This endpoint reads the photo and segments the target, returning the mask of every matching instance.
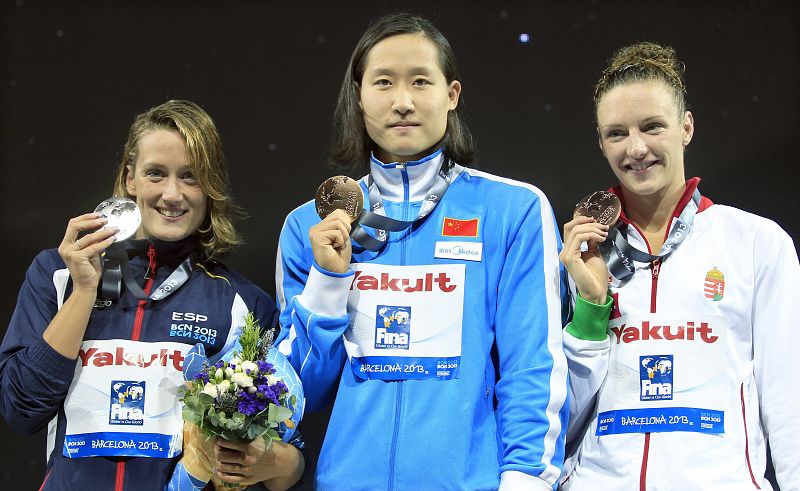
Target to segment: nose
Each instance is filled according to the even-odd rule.
[[[414,111],[413,99],[409,90],[402,87],[397,90],[392,109],[402,116],[406,116]]]
[[[648,151],[646,143],[639,132],[634,131],[629,134],[629,143],[627,153],[629,157],[638,160],[643,158],[647,155]]]
[[[162,192],[162,199],[166,202],[173,203],[181,201],[181,196],[180,183],[178,182],[178,178],[174,176],[171,176],[165,180],[165,186]]]

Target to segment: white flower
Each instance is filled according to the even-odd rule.
[[[229,391],[231,387],[231,382],[228,380],[223,380],[222,382],[218,384],[218,389],[221,393]]]
[[[218,392],[217,387],[214,383],[209,382],[207,383],[206,383],[202,392],[210,396],[215,398],[218,397]]]
[[[253,394],[257,392],[257,387],[253,386],[251,386],[246,389],[249,394]]]
[[[253,378],[244,373],[238,372],[233,375],[231,380],[237,385],[244,388],[249,387],[253,385]]]
[[[234,369],[229,366],[225,369],[225,373],[227,377],[227,378],[231,378],[234,374]]]
[[[214,378],[218,380],[222,380],[224,372],[223,371],[221,368],[219,368],[215,371]]]
[[[246,373],[247,373],[248,369],[251,376],[257,374],[258,370],[258,365],[255,363],[251,361],[244,361],[241,365],[242,370]]]
[[[231,364],[235,366],[239,366],[242,362],[241,361],[238,357],[233,357],[229,362],[229,364]]]
[[[266,380],[267,378],[268,385],[272,386],[276,385],[279,380],[278,378],[273,375],[267,375]]]

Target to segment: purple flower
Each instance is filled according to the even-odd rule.
[[[204,371],[201,371],[194,375],[194,380],[198,381],[202,381],[203,383],[204,384],[209,382],[209,377],[208,373]]]
[[[266,374],[271,374],[275,372],[272,364],[268,362],[261,360],[259,360],[255,363],[257,363],[259,370],[259,372]]]

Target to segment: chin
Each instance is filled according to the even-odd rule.
[[[191,235],[191,233],[180,231],[174,231],[152,230],[147,235],[151,238],[167,242],[176,242],[184,239]]]

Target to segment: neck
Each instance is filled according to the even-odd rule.
[[[661,248],[667,228],[671,222],[675,209],[685,189],[685,182],[681,182],[680,185],[661,193],[643,196],[635,194],[622,187],[622,191],[625,203],[625,213],[628,219],[636,225],[645,234],[652,249],[657,252]]]

